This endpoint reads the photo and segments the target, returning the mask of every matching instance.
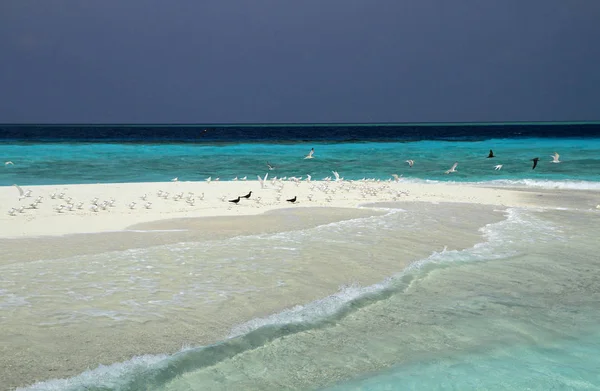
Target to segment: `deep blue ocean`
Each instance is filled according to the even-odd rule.
[[[504,181],[510,184],[522,184],[528,181],[600,181],[600,123],[533,123],[519,124],[298,125],[115,126],[72,126],[63,125],[41,126],[0,126],[0,161],[10,162],[0,174],[0,185],[22,185],[168,181],[175,177],[182,181],[200,181],[209,177],[225,180],[246,177],[253,179],[270,171],[270,177],[302,176],[311,175],[315,180],[327,177],[334,170],[347,179],[375,178],[388,179],[392,173],[416,180],[430,180],[471,182]],[[450,176],[443,174],[454,162],[458,162],[458,172]],[[550,164],[552,153],[559,152],[562,164]],[[314,159],[303,159],[311,148],[315,149]],[[533,171],[531,159],[540,157],[539,165]],[[494,150],[495,158],[487,159],[489,149]],[[415,160],[411,169],[405,160]],[[267,169],[267,162],[276,168]],[[500,163],[503,169],[493,170]]]

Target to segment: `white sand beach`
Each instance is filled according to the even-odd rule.
[[[400,181],[268,181],[263,188],[258,181],[224,182],[185,182],[39,186],[23,186],[24,197],[15,186],[0,187],[0,245],[3,249],[0,263],[6,280],[0,339],[0,389],[8,389],[50,379],[73,376],[99,365],[125,361],[142,354],[176,353],[183,346],[202,346],[226,339],[237,325],[335,294],[343,287],[366,286],[377,283],[438,251],[466,249],[483,240],[482,227],[501,221],[507,208],[578,208],[596,214],[597,192],[556,190],[491,188],[453,184],[408,183]],[[396,217],[388,211],[401,208],[407,211],[404,217]],[[250,193],[236,204],[228,201]]]
[[[45,186],[25,186],[20,189],[28,196],[21,196],[18,188],[14,186],[0,187],[0,234],[2,238],[116,231],[123,230],[135,224],[166,219],[224,216],[255,215],[281,208],[322,207],[356,207],[367,203],[393,201],[456,202],[510,207],[547,206],[548,198],[539,197],[540,193],[561,194],[558,190],[554,192],[529,190],[522,191],[455,184],[418,184],[399,181],[296,181],[266,180],[263,188],[258,181],[135,183]],[[228,201],[249,193],[253,194],[247,199],[242,197],[237,204]],[[295,198],[296,203],[286,201]]]

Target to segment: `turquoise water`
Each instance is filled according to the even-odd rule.
[[[440,141],[340,143],[238,144],[178,144],[62,143],[5,143],[0,146],[0,157],[15,164],[0,168],[0,185],[11,185],[15,183],[22,185],[166,181],[176,177],[184,181],[204,180],[208,177],[230,180],[247,176],[250,180],[269,172],[271,177],[298,176],[312,175],[315,180],[331,175],[333,169],[347,179],[375,178],[386,179],[395,173],[410,179],[473,182],[501,180],[518,181],[529,179],[551,181],[600,181],[600,138],[571,139],[563,138],[548,139],[532,138],[527,139],[498,139],[465,142]],[[556,150],[561,156],[562,164],[551,164],[551,156]],[[458,172],[448,175],[443,174],[454,162],[458,162]],[[313,146],[315,150],[315,159],[302,159]],[[533,171],[531,160],[534,156],[541,158],[538,167]],[[497,158],[486,159],[489,149],[493,149]],[[409,159],[416,161],[411,169],[404,161]],[[276,169],[270,172],[266,165],[268,160]],[[496,164],[504,165],[500,171],[493,170]]]

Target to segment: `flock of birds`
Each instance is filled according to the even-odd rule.
[[[552,159],[551,163],[562,163],[559,159],[560,155],[556,152],[550,155]],[[459,162],[455,162],[451,168],[444,173],[447,174],[453,173],[458,171],[456,169]],[[536,157],[530,160],[533,162],[532,169],[536,168],[540,159]],[[492,149],[490,149],[487,158],[495,158],[495,156]],[[499,164],[494,166],[494,170],[498,171],[502,169],[503,165]],[[412,167],[414,163],[413,159],[405,161]]]
[[[72,198],[63,193],[50,193],[50,199],[58,199],[62,201],[55,209],[57,213],[84,209],[85,203],[81,201],[77,202]],[[275,177],[271,179],[271,184],[279,194],[275,198],[277,202],[281,201],[281,193],[284,181],[290,181],[299,185],[301,181],[311,182],[312,176],[307,174],[305,178],[301,177],[285,177],[279,178]],[[331,202],[331,197],[337,190],[329,187],[328,183],[333,180],[335,182],[343,182],[344,178],[340,177],[338,172],[332,171],[335,177],[326,177],[321,180],[326,185],[313,185],[310,190],[320,190],[329,195],[325,200]],[[114,208],[117,201],[113,198],[101,201],[96,197],[90,201],[89,208],[93,212]],[[38,209],[39,204],[43,202],[44,197],[40,196],[28,204],[12,208],[8,211],[9,215],[14,216],[18,213],[24,213],[26,209]],[[185,200],[191,207],[195,205],[196,200],[204,200],[204,193],[197,197],[191,191],[184,197],[183,191],[172,196],[173,201]],[[227,201],[232,204],[238,205],[243,199],[248,200],[252,197],[252,190],[249,193],[232,198],[228,198],[224,195],[218,198],[223,202]],[[379,180],[364,178],[358,181],[345,181],[349,185],[345,188],[348,192],[360,184],[379,182]],[[15,184],[19,194],[19,202],[31,197],[32,190],[25,191],[19,186]],[[153,204],[148,198],[148,194],[144,194],[140,198],[145,209],[151,209]],[[268,173],[263,177],[257,176],[261,189],[267,188]],[[169,199],[170,193],[159,189],[156,196],[160,199]],[[369,194],[373,195],[378,193],[365,187],[360,190],[364,199]],[[550,154],[553,163],[561,163],[559,153]],[[458,161],[444,173],[449,174],[457,172]],[[313,147],[303,159],[313,159],[315,151]],[[127,204],[128,209],[135,209],[139,201],[132,201]],[[397,192],[387,189],[394,199],[405,193]],[[298,201],[298,197],[285,198],[285,201],[293,204]],[[266,164],[269,172],[277,168],[267,160]],[[540,159],[536,157],[532,159],[533,164],[532,169],[536,168]],[[414,160],[410,159],[405,161],[411,168],[415,164]],[[392,179],[398,183],[400,176],[392,173]],[[487,158],[495,158],[494,152],[490,149]],[[502,169],[502,163],[494,166],[495,171]],[[314,194],[310,193],[307,198],[310,202],[314,199]],[[262,199],[258,197],[253,200],[259,205]],[[13,161],[6,161],[5,166],[14,165]],[[211,183],[213,177],[209,177],[204,181]],[[177,177],[170,181],[179,182]],[[233,181],[240,180],[236,176]],[[248,179],[244,176],[242,182]],[[219,181],[218,177],[213,181]],[[386,189],[382,187],[379,191]]]

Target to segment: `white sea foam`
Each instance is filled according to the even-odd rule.
[[[86,371],[81,374],[71,378],[63,379],[56,379],[37,383],[28,387],[19,388],[15,391],[72,391],[84,389],[88,387],[93,387],[96,389],[106,388],[104,389],[118,390],[124,387],[130,379],[133,374],[148,371],[157,370],[168,365],[170,355],[150,355],[138,356],[124,362],[107,365],[101,365],[95,369]]]
[[[459,185],[483,186],[506,187],[524,187],[529,188],[552,189],[590,190],[600,190],[600,182],[591,181],[559,180],[525,179],[512,180],[508,179],[489,180],[479,181],[468,181],[464,182],[454,181],[444,181],[424,179],[414,178],[404,178],[401,182],[420,184],[438,184]]]
[[[305,305],[300,305],[263,318],[257,318],[233,327],[228,337],[231,338],[245,334],[264,326],[289,324],[305,322],[314,322],[323,318],[333,316],[341,310],[349,303],[366,295],[379,292],[390,287],[403,276],[416,271],[426,265],[462,261],[475,261],[497,259],[513,255],[516,251],[505,245],[512,242],[510,235],[519,236],[523,229],[534,230],[548,229],[548,225],[518,209],[507,209],[507,218],[501,222],[488,224],[481,229],[487,241],[476,244],[471,248],[463,250],[453,250],[449,251],[445,248],[439,252],[434,252],[428,257],[413,263],[403,271],[376,284],[364,287],[358,285],[342,286],[338,292],[332,295]]]
[[[600,182],[567,180],[563,181],[523,179],[521,180],[498,180],[478,182],[474,183],[480,185],[510,187],[528,187],[544,189],[560,189],[583,190],[600,190]]]

